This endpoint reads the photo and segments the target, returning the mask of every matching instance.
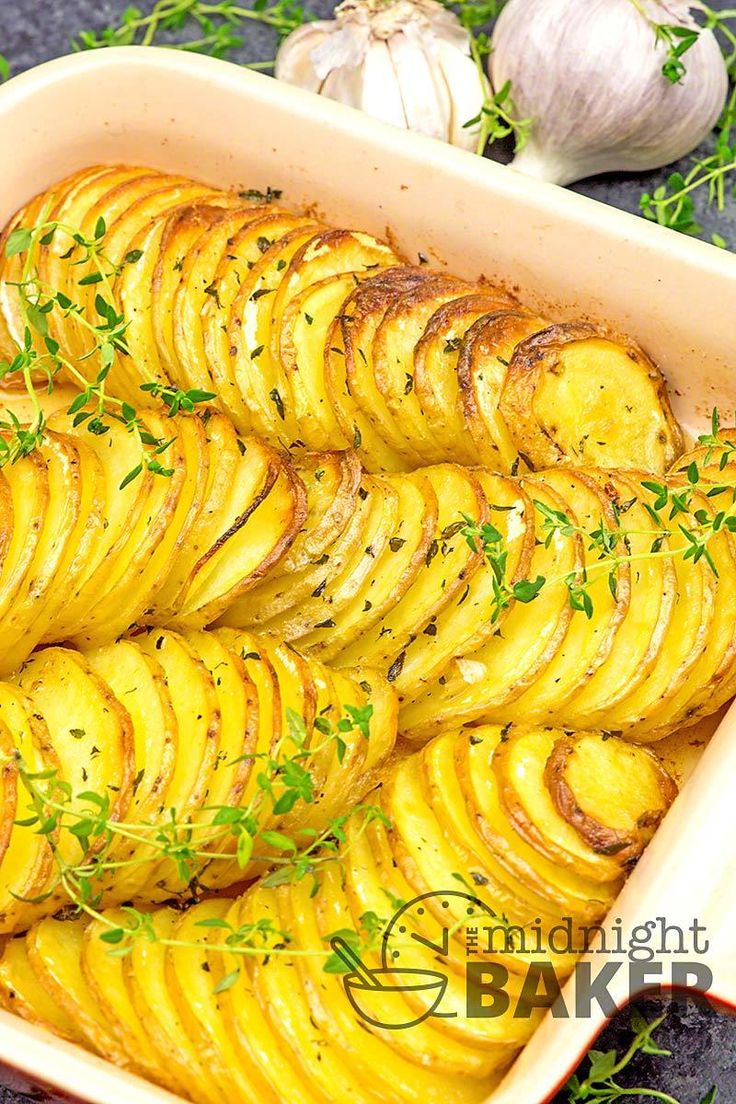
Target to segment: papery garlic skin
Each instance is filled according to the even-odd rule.
[[[471,58],[468,35],[455,16],[434,0],[347,0],[335,10],[335,19],[304,24],[289,35],[277,52],[275,77],[357,108],[388,123],[446,141],[469,150],[475,149],[479,126],[465,127],[465,123],[479,115],[487,91]]]
[[[696,26],[690,14],[691,5],[681,0],[643,0],[644,16],[632,0],[509,0],[494,29],[489,67],[493,88],[500,89],[510,79],[515,116],[534,120],[530,138],[511,164],[529,175],[563,185],[607,171],[643,171],[667,165],[693,150],[714,127],[728,97],[728,78],[725,63],[714,33],[702,29],[697,41],[683,57],[687,72],[679,84],[672,84],[660,72],[667,53],[663,43],[656,44],[652,22]]]

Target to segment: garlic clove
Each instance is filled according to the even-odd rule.
[[[395,69],[387,43],[383,41],[373,41],[368,49],[363,67],[362,78],[363,87],[361,101],[357,106],[371,115],[393,125],[406,129],[407,125],[406,115]]]
[[[472,58],[455,47],[443,41],[438,41],[436,46],[440,70],[448,86],[452,90],[448,140],[454,145],[472,151],[476,148],[480,123],[468,127],[464,125],[477,116],[486,90],[481,87],[478,72]]]
[[[360,106],[363,90],[363,83],[360,70],[353,67],[343,66],[342,67],[330,70],[321,85],[319,90],[322,95],[350,106]]]
[[[448,135],[451,110],[448,90],[437,83],[432,73],[431,64],[418,35],[402,31],[391,36],[388,41],[388,48],[401,90],[407,126],[411,130],[446,141]]]
[[[274,71],[276,78],[314,92],[319,92],[323,79],[317,73],[309,55],[323,40],[330,27],[330,21],[317,21],[301,25],[289,35],[290,50],[279,50],[276,57]]]
[[[631,0],[509,0],[495,26],[489,68],[493,86],[498,90],[510,79],[515,114],[535,120],[530,139],[511,164],[517,169],[561,185],[605,171],[641,171],[665,165],[689,153],[712,130],[724,106],[729,83],[723,56],[713,33],[704,29],[685,57],[687,72],[681,83],[671,84],[660,72],[666,53],[664,45],[655,43],[653,26]],[[645,0],[647,12],[655,22],[693,24],[688,4]]]

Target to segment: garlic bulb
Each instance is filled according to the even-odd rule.
[[[690,14],[691,4],[680,0],[509,0],[494,29],[489,69],[494,88],[500,89],[509,79],[516,116],[533,120],[531,137],[513,161],[513,166],[530,175],[562,184],[607,171],[652,169],[670,163],[690,152],[713,128],[725,103],[729,83],[723,56],[713,33],[705,29],[684,56],[686,72],[680,83],[672,84],[661,73],[667,47],[655,41],[654,23],[696,26]]]
[[[347,0],[335,10],[335,19],[307,23],[290,34],[277,52],[275,77],[360,109],[387,122],[473,150],[478,128],[463,126],[479,114],[487,90],[470,55],[468,35],[455,16],[435,0]]]

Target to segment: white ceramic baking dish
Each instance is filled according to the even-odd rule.
[[[571,193],[520,176],[514,172],[437,142],[395,130],[354,111],[219,61],[172,51],[128,48],[79,55],[52,62],[17,78],[0,90],[0,147],[3,153],[0,224],[35,191],[74,169],[94,162],[125,161],[181,172],[216,184],[282,188],[286,203],[314,206],[329,221],[392,236],[411,258],[419,252],[460,275],[499,279],[558,317],[588,315],[633,334],[663,366],[673,390],[676,413],[691,431],[704,424],[714,403],[729,412],[736,406],[736,350],[735,346],[736,257]],[[706,960],[715,977],[712,993],[726,1005],[736,1006],[736,963],[731,936],[736,918],[736,803],[730,792],[736,773],[736,711],[730,711],[701,757],[692,735],[668,743],[676,769],[698,760],[696,769],[612,911],[626,929],[660,916],[686,927],[695,917],[706,926],[710,945]],[[16,1072],[12,1076],[51,1086],[60,1097],[102,1104],[162,1104],[175,1098],[3,1012],[0,1016],[0,1060]],[[563,1081],[606,1019],[602,1013],[591,1018],[547,1019],[491,1100],[493,1104],[543,1104]],[[612,995],[620,1005],[628,998],[622,974]]]

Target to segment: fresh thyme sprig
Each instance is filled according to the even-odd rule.
[[[182,819],[174,807],[163,812],[155,822],[141,823],[122,822],[113,819],[110,795],[87,790],[75,795],[69,782],[59,777],[54,769],[33,772],[16,756],[20,780],[29,796],[28,816],[17,822],[47,838],[57,866],[57,885],[28,903],[39,903],[52,897],[59,886],[77,908],[100,903],[104,879],[113,872],[167,859],[173,862],[180,882],[190,890],[199,891],[207,866],[215,860],[236,861],[242,871],[253,861],[275,869],[265,878],[268,885],[284,884],[314,873],[319,864],[333,858],[345,840],[344,826],[350,815],[363,814],[368,824],[379,814],[369,805],[359,805],[347,816],[338,817],[321,831],[302,826],[293,837],[268,825],[291,812],[300,801],[309,806],[315,799],[314,780],[307,764],[331,744],[340,763],[346,752],[345,734],[354,731],[367,738],[373,706],[345,706],[345,715],[334,724],[322,716],[314,727],[324,738],[310,746],[304,719],[292,710],[287,710],[288,730],[268,753],[247,754],[222,765],[223,769],[234,766],[246,759],[258,768],[255,793],[244,806],[207,806]],[[71,862],[62,854],[57,841],[61,830],[75,838],[81,852],[77,861]],[[130,844],[130,857],[118,860],[116,847],[122,840]],[[143,854],[135,857],[136,848],[143,848]]]
[[[723,211],[727,194],[736,195],[736,8],[718,11],[701,2],[694,6],[703,16],[702,26],[690,27],[658,23],[649,17],[638,0],[631,0],[652,25],[656,41],[667,46],[662,72],[671,83],[680,83],[687,71],[687,53],[696,43],[702,30],[712,30],[720,40],[731,84],[731,92],[716,129],[713,151],[704,157],[694,159],[690,170],[686,173],[672,172],[664,183],[650,192],[644,192],[640,199],[640,209],[646,218],[688,235],[700,235],[703,229],[696,218],[695,195],[704,194],[707,205]],[[713,244],[725,249],[728,244],[720,234],[715,233],[710,236]]]
[[[491,613],[491,622],[496,623],[505,609],[515,600],[525,603],[532,601],[537,595],[545,583],[545,579],[539,575],[535,581],[527,580],[509,581],[507,577],[508,552],[501,532],[491,523],[477,524],[470,516],[463,513],[464,527],[460,530],[471,550],[475,553],[481,548],[492,572],[493,599]]]
[[[631,1010],[631,1027],[635,1034],[631,1044],[620,1058],[614,1049],[606,1052],[591,1050],[588,1055],[589,1068],[587,1077],[582,1081],[577,1073],[569,1079],[565,1087],[569,1104],[582,1104],[589,1101],[598,1104],[618,1104],[626,1098],[644,1099],[658,1101],[662,1104],[680,1104],[677,1099],[663,1091],[648,1087],[626,1087],[619,1084],[616,1079],[638,1054],[667,1057],[671,1056],[671,1051],[660,1047],[653,1038],[653,1034],[666,1018],[666,1013],[648,1023],[636,1009]],[[716,1104],[717,1090],[714,1085],[702,1098],[699,1104]]]
[[[441,0],[443,6],[455,14],[468,34],[471,57],[475,64],[483,96],[483,103],[478,114],[463,124],[465,128],[478,127],[476,153],[482,155],[489,144],[509,136],[514,135],[516,152],[522,149],[529,137],[533,121],[517,117],[513,102],[511,81],[495,92],[491,88],[486,72],[486,64],[491,49],[489,29],[504,7],[505,0]]]
[[[122,479],[121,490],[145,469],[163,477],[174,474],[161,460],[176,438],[165,440],[151,434],[134,406],[107,393],[106,380],[117,355],[128,356],[126,334],[128,323],[115,304],[112,283],[124,268],[140,259],[139,251],[128,252],[121,264],[114,264],[105,252],[106,222],[100,216],[90,237],[60,221],[49,219],[47,209],[33,227],[17,226],[5,242],[5,258],[21,260],[20,279],[6,282],[17,290],[23,336],[13,360],[0,362],[0,381],[21,377],[34,411],[31,424],[25,428],[11,411],[0,424],[0,465],[13,462],[42,445],[47,424],[35,385],[42,380],[49,394],[61,374],[81,388],[67,410],[75,427],[83,424],[88,432],[99,436],[109,432],[113,422],[119,422],[140,441],[141,461]],[[66,292],[50,286],[42,279],[38,265],[38,251],[49,247],[59,235],[69,239],[70,245],[63,257],[71,270],[83,267],[87,273],[75,281],[78,288],[94,287],[94,320],[90,320],[84,303],[72,297],[71,278]],[[91,383],[52,335],[49,322],[56,316],[73,317],[91,341],[80,361],[95,360],[100,366]],[[166,403],[169,414],[194,410],[197,405],[215,398],[211,393],[197,390],[185,391],[147,383],[141,387]]]
[[[508,551],[502,533],[490,523],[480,524],[464,513],[461,532],[474,552],[481,548],[492,573],[493,596],[490,613],[490,621],[495,624],[514,599],[525,604],[534,600],[543,589],[562,582],[566,586],[570,607],[591,619],[595,610],[591,589],[602,576],[606,576],[612,597],[616,600],[619,571],[625,565],[644,560],[677,556],[696,565],[702,558],[716,577],[718,573],[709,544],[721,532],[736,534],[736,482],[727,479],[720,483],[703,481],[703,469],[709,466],[715,452],[719,452],[719,467],[722,472],[736,454],[736,440],[730,441],[721,435],[719,410],[713,409],[710,431],[697,439],[706,450],[703,464],[691,462],[684,473],[682,485],[647,479],[641,481],[641,504],[652,520],[653,528],[646,531],[627,529],[621,518],[634,503],[620,504],[612,502],[614,525],[609,525],[602,517],[594,529],[583,528],[563,510],[554,508],[539,500],[533,502],[540,519],[541,540],[548,548],[554,539],[582,540],[593,561],[560,576],[515,580],[508,579]],[[632,553],[630,539],[634,535],[651,538],[649,550]],[[712,512],[697,503],[696,496],[708,498],[714,505]]]
[[[485,92],[485,98],[480,111],[477,115],[462,125],[467,128],[479,125],[476,153],[481,156],[489,144],[513,134],[515,153],[524,147],[531,133],[533,122],[532,118],[517,118],[513,102],[511,80],[507,81],[499,91],[495,93],[489,88],[484,69],[484,58],[488,52],[486,36],[471,38],[471,54],[476,64]]]
[[[256,0],[252,8],[230,0],[158,0],[147,13],[134,5],[126,9],[119,23],[110,25],[99,32],[83,29],[72,41],[73,50],[85,50],[116,46],[159,44],[182,50],[205,53],[218,58],[227,58],[244,44],[238,31],[250,22],[257,22],[273,28],[279,41],[313,16],[307,14],[299,0],[278,0],[269,6],[266,0]],[[273,60],[267,61],[246,63],[249,68],[272,69]],[[170,35],[184,35],[182,40],[171,40]]]

